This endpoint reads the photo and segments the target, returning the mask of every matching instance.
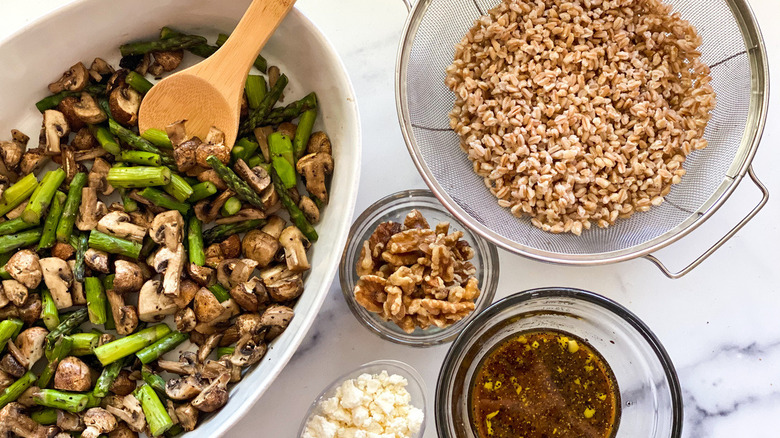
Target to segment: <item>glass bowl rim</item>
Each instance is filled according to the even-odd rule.
[[[450,417],[449,412],[451,408],[449,401],[445,399],[446,393],[444,386],[454,373],[459,362],[455,360],[456,354],[461,352],[464,343],[496,315],[505,310],[528,301],[545,298],[564,298],[583,301],[596,305],[619,317],[637,331],[654,353],[662,368],[669,388],[672,414],[670,437],[681,438],[684,420],[684,406],[681,387],[677,372],[668,353],[652,330],[636,315],[625,307],[615,301],[594,292],[570,287],[543,287],[521,291],[508,296],[494,303],[468,322],[451,345],[441,365],[434,395],[434,416],[437,433],[447,427],[446,419]]]

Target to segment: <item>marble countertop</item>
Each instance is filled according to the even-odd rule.
[[[701,266],[679,281],[668,280],[648,261],[638,260],[610,266],[579,268],[549,265],[501,252],[502,273],[497,299],[525,289],[547,286],[571,286],[595,291],[623,304],[645,321],[663,342],[679,372],[685,403],[684,437],[777,437],[777,426],[773,421],[780,413],[780,229],[780,203],[773,199],[752,222]],[[346,64],[358,98],[363,132],[363,163],[356,215],[380,197],[404,189],[424,187],[403,143],[396,115],[394,93],[394,69],[398,40],[407,13],[401,0],[298,0],[298,6],[327,34]],[[431,403],[439,368],[448,346],[416,350],[386,342],[364,329],[349,312],[335,280],[319,316],[295,356],[253,409],[228,432],[228,436],[293,437],[314,397],[335,377],[365,362],[377,359],[400,359],[414,366],[425,379]],[[746,179],[718,213],[694,233],[660,254],[671,265],[680,267],[710,246],[718,236],[726,233],[761,198],[757,189]],[[774,122],[780,109],[780,93],[772,94],[767,127],[753,165],[757,174],[775,195],[780,194],[780,124]],[[4,0],[0,6],[0,39],[27,23],[71,0]],[[770,70],[780,69],[780,4],[775,0],[751,0],[751,4],[759,20],[769,51]],[[429,408],[425,438],[437,436]],[[385,174],[392,168],[392,178],[376,176]]]

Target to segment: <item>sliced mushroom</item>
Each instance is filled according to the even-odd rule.
[[[95,58],[92,63],[90,67],[88,72],[95,82],[102,82],[103,76],[110,75],[114,73],[114,68],[104,60],[101,58]]]
[[[179,308],[182,309],[186,307],[191,303],[200,287],[196,283],[189,279],[185,279],[181,281],[179,291],[179,295],[174,298],[174,301]]]
[[[6,388],[15,382],[15,380],[12,376],[5,372],[1,370],[0,371],[0,391],[4,390]]]
[[[194,375],[199,373],[199,365],[197,362],[196,354],[191,351],[185,351],[180,354],[180,361],[173,361],[161,359],[157,360],[157,367],[161,370],[181,375]]]
[[[73,391],[80,392],[89,390],[92,385],[90,368],[82,361],[76,357],[72,356],[68,356],[59,362],[54,378],[54,388],[65,391]]]
[[[154,61],[149,70],[153,75],[158,75],[163,72],[170,72],[177,68],[180,64],[183,58],[183,50],[173,50],[171,51],[164,51],[154,52]],[[156,68],[159,67],[159,72]]]
[[[195,151],[196,164],[205,168],[211,167],[206,160],[210,156],[216,156],[223,164],[227,164],[230,160],[230,149],[223,143],[216,144],[208,143],[202,143]]]
[[[280,199],[274,185],[272,184],[265,190],[261,196],[261,199],[264,207],[264,211],[268,214],[272,214],[279,210],[281,207]]]
[[[16,168],[20,162],[23,154],[25,151],[25,147],[21,146],[19,143],[11,141],[2,141],[0,144],[0,157],[7,168],[12,169]]]
[[[83,416],[83,420],[86,426],[85,430],[81,434],[81,438],[97,438],[102,434],[108,433],[116,429],[118,424],[116,418],[108,411],[102,408],[95,407],[87,410]]]
[[[75,96],[67,96],[57,105],[56,110],[63,114],[72,132],[78,131],[86,127],[86,125],[76,114],[74,107],[79,102],[79,98]],[[43,141],[39,144],[44,145]]]
[[[124,423],[120,423],[115,430],[109,433],[108,438],[138,438],[138,433],[132,430],[128,425]],[[54,438],[59,438],[58,436]]]
[[[225,190],[215,199],[205,199],[200,201],[195,205],[194,210],[197,218],[204,223],[209,223],[214,221],[218,215],[221,208],[227,200],[236,194],[231,190]]]
[[[63,114],[64,113],[52,109],[44,111],[43,122],[43,137],[45,145],[45,152],[49,155],[57,155],[61,153],[61,139],[70,133],[70,127]]]
[[[202,143],[198,137],[193,137],[193,138],[182,142],[178,146],[174,144],[174,149],[173,154],[177,167],[180,172],[187,172],[197,167],[196,154],[197,149]]]
[[[93,249],[94,248],[89,248],[85,253],[85,262],[90,269],[100,272],[105,273],[109,273],[109,256],[106,252]]]
[[[66,71],[58,81],[52,83],[48,85],[49,90],[53,95],[65,90],[72,91],[80,91],[84,89],[88,83],[89,79],[89,73],[83,63],[79,62]]]
[[[6,264],[5,269],[11,277],[28,288],[33,289],[37,288],[42,279],[42,273],[38,255],[34,251],[28,250],[21,250],[12,255]]]
[[[10,303],[10,301],[6,296],[1,287],[0,290],[0,309],[6,306]]]
[[[213,349],[217,347],[223,335],[220,333],[214,333],[216,334],[209,335],[205,342],[200,345],[197,353],[197,357],[198,361],[202,363],[206,362]]]
[[[116,325],[117,332],[121,335],[128,335],[135,331],[139,322],[139,318],[138,309],[134,306],[126,305],[123,296],[113,289],[106,290],[106,292],[108,299]],[[139,307],[141,306],[140,295],[139,296]]]
[[[57,410],[57,420],[56,425],[62,430],[70,432],[81,432],[86,427],[78,414],[62,410]]]
[[[307,196],[302,196],[298,204],[299,207],[308,221],[313,224],[317,224],[320,219],[320,213],[319,209],[316,204],[312,199]]]
[[[123,397],[111,396],[104,399],[104,403],[106,410],[119,419],[125,422],[132,431],[137,432],[142,432],[146,426],[146,420],[140,402],[131,394]]]
[[[310,137],[307,146],[307,153],[309,154],[318,153],[322,152],[327,154],[332,155],[332,148],[330,140],[327,135],[327,134],[321,131],[312,133]]]
[[[76,162],[86,161],[90,160],[94,160],[95,158],[102,157],[109,153],[104,149],[96,147],[92,149],[80,151],[74,151],[74,158]]]
[[[26,201],[21,204],[6,214],[6,218],[10,220],[20,218],[27,205],[28,201]]]
[[[291,307],[275,304],[268,307],[263,313],[261,317],[261,325],[267,328],[268,330],[264,339],[269,342],[275,338],[285,330],[294,316],[294,312]]]
[[[125,396],[132,393],[136,388],[136,382],[130,379],[130,372],[126,370],[121,370],[114,381],[111,384],[109,390],[113,393],[120,396]]]
[[[25,410],[24,406],[16,402],[11,402],[4,406],[0,411],[0,434],[4,437],[9,436],[16,436],[24,438],[44,438],[55,435],[57,431],[56,427],[48,427],[38,423],[25,414]]]
[[[70,287],[73,282],[73,274],[67,262],[55,257],[42,258],[39,262],[42,270],[44,283],[49,290],[57,308],[62,309],[70,307],[73,305],[72,297],[69,291]]]
[[[44,351],[43,347],[48,330],[41,327],[32,327],[23,331],[18,335],[13,343],[17,351],[12,351],[19,362],[27,367],[29,371],[35,364],[43,355]],[[11,348],[11,342],[7,345]]]
[[[22,376],[28,371],[26,366],[22,364],[10,353],[7,353],[0,361],[0,370],[16,378],[20,378]]]
[[[236,302],[240,306],[244,309],[250,312],[257,312],[260,305],[268,301],[268,295],[261,279],[254,277],[246,282],[237,285],[230,289],[230,295]]]
[[[302,156],[296,164],[296,168],[300,174],[304,176],[307,191],[324,203],[328,204],[328,195],[326,187],[326,178],[333,172],[334,162],[331,155],[323,152],[319,152]]]
[[[180,424],[185,431],[193,431],[197,424],[199,411],[189,403],[186,403],[175,408],[175,412]]]
[[[50,160],[50,156],[46,155],[44,149],[38,148],[33,149],[28,149],[21,158],[20,169],[21,174],[27,174],[34,173]]]
[[[114,288],[117,292],[122,294],[139,291],[145,281],[141,270],[138,264],[122,260],[118,260],[114,262],[115,268]]]
[[[82,190],[82,201],[79,207],[79,215],[75,226],[82,231],[90,231],[96,228],[100,218],[107,214],[107,209],[104,203],[97,199],[97,192],[95,188],[89,187],[84,187]]]
[[[213,412],[225,405],[227,403],[228,397],[227,385],[230,380],[230,373],[226,373],[213,380],[191,403],[192,406],[203,412]]]
[[[164,273],[163,282],[164,293],[170,297],[175,297],[179,295],[180,289],[180,282],[184,267],[184,262],[186,257],[183,244],[178,243],[174,252],[165,247],[159,249],[154,258],[154,269],[159,273]]]
[[[242,243],[242,247],[244,255],[258,263],[258,267],[263,268],[269,265],[274,259],[281,246],[278,239],[260,230],[251,230],[246,233]]]
[[[172,123],[165,128],[167,135],[171,141],[174,149],[178,149],[187,139],[186,128],[186,118]]]
[[[252,169],[241,159],[238,159],[234,165],[234,170],[256,193],[261,194],[271,183],[271,179],[266,170],[259,166]]]
[[[109,95],[109,106],[112,116],[121,124],[130,126],[138,124],[138,112],[140,107],[142,95],[129,86],[121,86],[112,90]]]
[[[95,189],[98,192],[104,195],[109,195],[114,192],[114,187],[107,182],[108,173],[112,166],[106,161],[100,158],[95,158],[93,165],[88,176],[88,186]],[[116,236],[120,238],[124,236]]]
[[[273,301],[278,302],[282,302],[294,299],[300,296],[303,291],[303,281],[300,273],[293,272],[289,270],[284,266],[276,266],[261,271],[260,275]]]
[[[87,124],[96,124],[101,123],[107,120],[107,115],[99,106],[95,98],[86,92],[82,92],[78,101],[74,104],[73,109],[76,116],[83,122]]]
[[[192,309],[188,307],[180,310],[176,312],[174,320],[178,331],[185,333],[191,332],[196,327],[197,323],[196,315]]]
[[[252,365],[258,362],[263,357],[267,350],[267,347],[265,343],[256,339],[256,337],[250,334],[246,334],[241,337],[237,343],[234,351],[230,358],[230,362],[235,366],[240,367],[244,367]]]
[[[307,259],[306,250],[310,245],[309,241],[297,227],[293,226],[289,226],[283,230],[279,238],[281,244],[285,251],[285,258],[288,270],[295,272],[307,271],[311,267]]]
[[[197,319],[199,322],[208,323],[212,322],[218,318],[223,313],[224,309],[221,304],[210,290],[202,287],[196,294],[193,303],[193,309]]]
[[[146,229],[133,223],[130,215],[122,211],[111,211],[100,219],[97,224],[97,230],[101,232],[121,238],[138,242],[142,242],[146,234]]]
[[[235,326],[238,331],[238,335],[239,339],[248,334],[257,337],[265,333],[266,328],[262,323],[261,315],[254,313],[244,313],[236,318]]]
[[[191,262],[188,266],[188,273],[190,277],[201,286],[207,287],[212,285],[214,282],[216,277],[214,269],[208,266],[199,266]]]
[[[158,322],[165,318],[165,316],[175,314],[178,308],[170,295],[163,293],[162,283],[158,280],[148,280],[142,287],[139,293],[138,302],[138,306],[139,320],[147,322]]]
[[[166,382],[165,391],[168,397],[174,400],[190,400],[196,397],[206,388],[206,384],[201,377],[193,374],[176,379],[169,380]]]
[[[217,225],[234,223],[243,222],[251,220],[262,219],[266,218],[266,213],[260,210],[253,208],[249,207],[245,207],[240,210],[235,214],[230,216],[218,218],[215,222]]]
[[[34,293],[29,295],[28,299],[23,306],[7,305],[0,309],[0,320],[11,318],[19,318],[26,324],[31,325],[39,319],[42,309],[42,304],[40,295]]]
[[[216,186],[218,190],[226,190],[227,186],[225,183],[218,175],[214,170],[209,168],[209,169],[202,172],[197,175],[198,180],[202,182],[206,182],[207,181],[212,183]]]
[[[217,279],[224,287],[229,289],[237,285],[247,282],[256,268],[257,264],[254,260],[246,258],[242,259],[225,259],[218,265],[217,272]]]
[[[149,233],[152,240],[161,245],[163,245],[171,251],[175,251],[182,240],[184,221],[180,212],[176,210],[170,210],[156,215],[151,225]]]
[[[2,288],[4,296],[16,306],[23,306],[27,299],[29,294],[28,288],[21,283],[13,279],[2,281]]]

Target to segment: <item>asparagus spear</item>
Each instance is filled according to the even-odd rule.
[[[22,213],[21,218],[26,222],[30,224],[36,224],[40,222],[44,211],[47,209],[54,195],[59,187],[65,179],[67,173],[61,168],[45,173],[40,183],[33,193],[27,205]]]
[[[38,243],[42,234],[42,228],[35,228],[10,235],[0,236],[0,253],[8,252],[11,251]]]
[[[212,155],[207,158],[207,162],[215,170],[218,175],[236,194],[239,198],[262,210],[265,209],[263,202],[259,195],[252,189],[231,169],[226,166],[216,157]]]
[[[93,396],[100,398],[106,397],[108,394],[111,386],[124,366],[129,365],[129,356],[123,360],[118,360],[104,367],[98,379],[92,392]]]
[[[23,326],[23,322],[21,320],[14,318],[10,318],[0,322],[0,352],[2,352],[6,345],[8,341],[18,334]]]
[[[180,36],[173,36],[163,40],[139,42],[124,44],[120,46],[120,52],[122,56],[137,55],[141,55],[152,52],[165,51],[170,51],[184,49],[200,44],[206,44],[207,40],[203,37],[194,35],[182,35]]]
[[[168,195],[161,191],[151,187],[147,187],[138,194],[150,201],[154,204],[169,210],[178,210],[182,215],[186,215],[189,211],[190,207],[188,204],[178,201],[168,196]]]
[[[207,288],[214,294],[214,295],[218,300],[221,303],[230,299],[230,295],[228,290],[223,286],[219,283],[215,283]]]
[[[258,154],[251,157],[246,160],[246,164],[251,168],[252,168],[264,162],[263,158]]]
[[[111,306],[106,306],[107,316],[107,320],[104,328],[108,330],[115,330],[116,328],[115,322]],[[115,274],[109,274],[104,277],[103,282],[103,286],[105,291],[109,291],[114,289],[114,285],[113,285]],[[140,256],[145,259],[149,255],[143,253],[143,246],[142,248],[142,252]],[[147,241],[151,241],[149,235],[145,236],[144,245]]]
[[[159,154],[163,165],[175,165],[175,162],[171,156],[162,153],[160,149],[147,140],[135,134],[131,131],[112,119],[108,119],[110,132],[115,135],[120,140],[134,148],[141,151]]]
[[[74,177],[71,182],[61,217],[56,228],[56,237],[59,242],[68,242],[72,232],[82,198],[82,190],[87,182],[87,174],[83,172],[79,172]]]
[[[216,194],[217,190],[216,186],[210,181],[206,181],[192,186],[193,192],[188,199],[188,202],[193,203],[206,198],[215,194]]]
[[[87,320],[88,316],[88,312],[87,309],[82,308],[70,314],[61,321],[59,325],[46,336],[46,342],[49,347],[53,346],[59,338],[70,334],[75,329]]]
[[[151,128],[141,133],[141,137],[145,139],[154,145],[160,148],[169,149],[173,149],[172,143],[168,136],[166,132],[158,129]]]
[[[220,210],[222,216],[226,217],[231,216],[239,212],[242,206],[241,201],[236,197],[230,197],[225,203]]]
[[[150,167],[146,166],[124,167],[117,167],[115,166],[108,170],[107,181],[116,188],[135,188],[167,185],[171,180],[171,171],[166,167]]]
[[[84,282],[85,293],[87,302],[87,306],[90,322],[94,324],[105,324],[107,318],[106,313],[106,306],[107,298],[102,286],[101,280],[96,277],[87,277]]]
[[[58,326],[60,322],[58,310],[49,290],[43,289],[41,293],[42,304],[41,317],[46,327],[49,331],[54,330]]]
[[[193,188],[183,177],[176,173],[172,173],[170,183],[163,187],[164,190],[178,201],[183,202],[187,201],[193,192]]]
[[[140,401],[150,432],[154,436],[159,436],[171,428],[174,424],[157,394],[150,385],[144,385],[134,391],[135,397]]]
[[[295,187],[297,183],[297,178],[295,168],[295,161],[293,153],[292,143],[289,137],[279,132],[275,132],[268,137],[268,142],[272,165],[274,170],[279,177],[285,189],[289,189]]]
[[[248,75],[245,84],[245,91],[248,103],[250,109],[254,109],[258,107],[267,92],[267,86],[265,78],[260,75]]]
[[[305,155],[307,147],[317,115],[317,109],[311,109],[304,112],[301,116],[297,126],[295,136],[293,142],[293,148],[294,156],[296,161]]]
[[[291,220],[299,229],[311,242],[315,242],[318,238],[316,231],[306,218],[303,213],[289,195],[282,184],[278,175],[273,171],[268,173],[270,173],[281,202],[288,212]]]
[[[136,242],[123,239],[108,235],[96,230],[92,230],[89,234],[89,247],[113,254],[121,255],[135,259],[138,259],[141,248],[141,243]]]
[[[41,388],[46,388],[49,384],[56,371],[59,362],[69,355],[72,348],[72,339],[68,336],[62,336],[52,347],[46,349],[46,355],[48,362],[37,381],[37,386]]]
[[[137,164],[145,166],[161,166],[161,155],[154,153],[134,150],[132,151],[121,151],[121,161],[131,163]]]
[[[104,366],[137,352],[156,341],[170,332],[170,328],[163,323],[153,326],[95,348],[94,354]]]
[[[140,74],[134,71],[130,71],[125,78],[125,82],[131,87],[140,93],[145,94],[152,88],[153,84]]]
[[[221,241],[232,235],[246,232],[250,230],[258,228],[265,225],[266,221],[263,219],[255,219],[242,222],[218,225],[203,232],[204,245],[207,246],[215,242]]]
[[[21,377],[12,384],[0,392],[0,409],[9,403],[14,401],[35,382],[37,378],[35,374],[30,371],[28,371]]]
[[[3,216],[21,204],[25,200],[32,195],[38,186],[38,181],[34,174],[29,174],[19,180],[3,192],[0,202],[0,216]]]
[[[202,222],[194,215],[189,218],[188,235],[188,241],[189,245],[188,252],[190,262],[194,263],[199,266],[203,266],[205,263],[205,258],[202,229]]]
[[[83,356],[93,354],[94,349],[99,345],[100,334],[95,332],[88,332],[84,333],[75,333],[70,335],[72,342],[71,355],[78,356]]]
[[[126,189],[118,189],[122,200],[123,206],[125,212],[130,213],[138,210],[138,205],[137,201],[133,199],[129,196],[130,192]]]
[[[56,108],[65,98],[73,96],[80,96],[81,91],[72,91],[66,90],[59,93],[45,97],[35,104],[38,110],[42,113],[46,110]],[[105,85],[93,84],[85,87],[84,91],[94,96],[100,96],[105,95],[106,91]]]
[[[33,394],[33,400],[36,405],[60,409],[75,413],[83,411],[87,406],[90,398],[85,394],[67,392],[50,389],[42,389]]]
[[[109,153],[115,156],[119,156],[121,152],[120,146],[109,130],[103,126],[93,125],[89,125],[89,130],[97,140],[101,147]]]
[[[31,413],[30,416],[33,420],[39,424],[44,425],[51,425],[56,424],[58,414],[56,409],[52,408],[43,408],[45,409],[38,410]]]
[[[56,239],[55,232],[61,217],[67,195],[57,190],[44,223],[42,235],[38,245],[38,250],[52,247]]]
[[[227,347],[221,347],[217,348],[217,357],[220,358],[226,355],[231,355],[235,352],[235,347],[229,346]]]
[[[147,364],[157,359],[167,352],[172,350],[189,338],[189,335],[178,331],[174,331],[169,333],[154,343],[137,352],[136,355],[143,364]]]
[[[78,244],[76,247],[75,262],[73,272],[75,280],[80,282],[84,282],[85,270],[86,272],[85,254],[89,246],[89,235],[86,233],[82,233],[77,237]]]
[[[159,375],[154,373],[152,369],[147,365],[143,365],[141,369],[142,379],[156,391],[164,395],[166,394],[165,389],[166,383],[164,379]]]
[[[251,156],[258,150],[259,144],[253,141],[246,137],[243,137],[236,142],[231,152],[233,163],[239,159],[247,160]]]
[[[316,94],[312,92],[300,100],[293,102],[282,108],[275,108],[258,124],[263,125],[278,125],[282,123],[291,121],[296,118],[300,117],[306,111],[317,109],[317,99]]]
[[[207,44],[198,44],[185,49],[197,56],[204,58],[207,58],[215,53],[218,49],[218,47]],[[162,27],[160,34],[160,39],[166,39],[170,38],[174,36],[179,36],[183,34],[168,27]]]
[[[258,55],[253,64],[255,68],[264,73],[268,72],[267,71],[267,62],[263,56],[258,54]],[[220,47],[227,41],[228,35],[220,33],[216,41],[216,46]]]
[[[174,438],[184,433],[184,430],[180,423],[176,423],[168,430],[165,433],[166,438]]]
[[[247,118],[241,126],[239,134],[244,135],[248,134],[266,118],[281,95],[288,82],[286,75],[282,74],[272,88],[265,96],[261,103],[256,109],[252,110]]]
[[[19,232],[37,225],[33,223],[28,223],[23,220],[24,219],[20,217],[15,219],[10,220],[0,223],[0,236],[7,235]]]

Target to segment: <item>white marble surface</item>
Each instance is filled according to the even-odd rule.
[[[773,199],[757,218],[698,269],[680,281],[668,280],[649,262],[641,260],[611,266],[583,268],[552,266],[503,253],[498,298],[520,290],[544,286],[571,286],[593,290],[618,301],[640,316],[659,335],[677,367],[685,396],[685,437],[779,437],[775,420],[780,413],[780,231],[780,204]],[[396,117],[393,80],[397,43],[407,13],[400,0],[300,0],[297,6],[321,27],[343,58],[353,82],[360,106],[364,137],[363,168],[356,215],[380,197],[399,190],[424,186],[404,148]],[[418,351],[381,340],[361,327],[346,307],[336,280],[315,324],[299,350],[279,378],[245,418],[230,431],[227,436],[293,437],[312,399],[336,376],[365,362],[381,358],[402,359],[418,369],[426,381],[430,398],[447,345]],[[716,236],[725,232],[759,200],[758,191],[746,180],[725,207],[700,229],[662,254],[673,266],[679,266],[710,245]],[[769,122],[754,164],[756,172],[776,196],[780,191],[780,124],[776,123],[780,106],[780,93],[773,94],[770,105]],[[33,19],[69,1],[65,0],[3,0],[0,4],[0,39],[5,37]],[[770,71],[780,69],[780,3],[776,0],[751,0],[769,49]],[[425,438],[436,437],[435,425],[429,416]]]

